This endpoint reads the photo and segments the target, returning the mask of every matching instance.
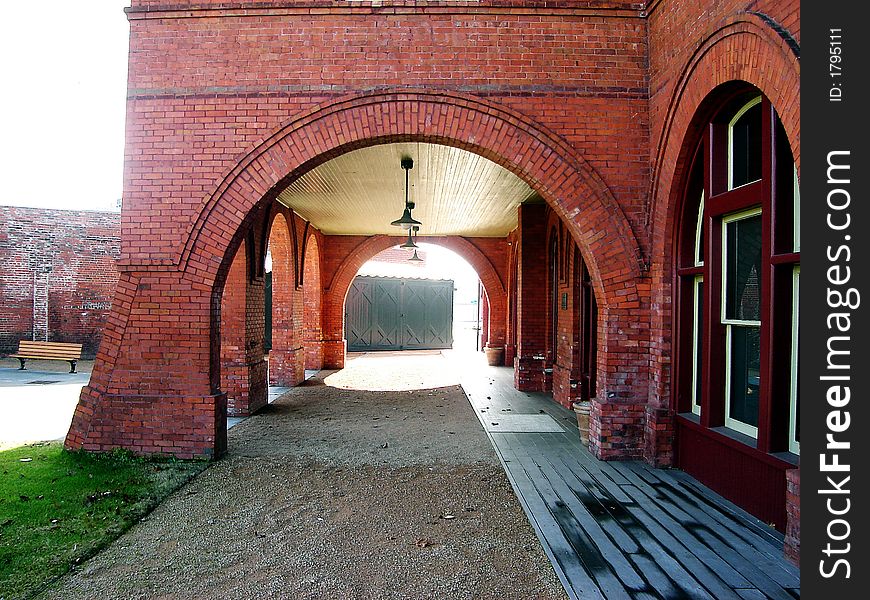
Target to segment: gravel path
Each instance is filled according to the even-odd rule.
[[[44,598],[330,598],[566,598],[469,403],[458,385],[411,391],[377,391],[388,387],[449,383],[450,364],[444,357],[421,357],[360,357],[336,374],[322,373],[230,431],[230,453],[172,496],[105,551],[58,582]]]

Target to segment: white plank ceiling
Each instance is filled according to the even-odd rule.
[[[396,143],[374,146],[353,151],[322,164],[295,181],[278,196],[278,200],[295,211],[325,233],[333,235],[403,235],[404,231],[389,224],[401,216],[404,205],[404,172],[399,165],[402,157],[411,157],[415,162],[410,174],[410,201],[417,203],[412,216],[423,223],[418,235],[449,235],[503,237],[517,226],[517,208],[521,203],[540,200],[535,192],[522,180],[494,162],[462,149],[427,143]]]

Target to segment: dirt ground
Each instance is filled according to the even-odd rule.
[[[345,370],[334,374],[325,372],[292,390],[260,413],[229,430],[229,455],[205,471],[102,553],[59,581],[43,598],[180,598],[562,598],[566,597],[468,401],[458,384],[450,361],[437,355],[378,357],[366,355],[351,361]],[[387,388],[423,386],[435,382],[442,387],[400,391]]]

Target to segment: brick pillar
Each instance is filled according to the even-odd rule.
[[[212,332],[219,326],[214,321],[220,317],[220,305],[213,301],[211,291],[197,278],[181,272],[165,271],[142,273],[121,271],[113,301],[113,317],[108,320],[95,366],[88,384],[82,391],[65,443],[66,448],[98,451],[125,448],[137,453],[173,455],[180,458],[216,458],[226,449],[226,394],[220,391],[220,382],[212,380],[210,366],[218,346]]]
[[[228,273],[221,304],[221,388],[227,395],[227,414],[231,416],[243,416],[252,414],[267,404],[268,397],[267,374],[268,366],[264,358],[265,301],[263,277],[251,279],[248,274],[248,260],[244,242],[240,247]]]
[[[787,485],[786,504],[787,519],[784,546],[785,557],[794,564],[799,566],[800,558],[800,472],[799,468],[786,470]]]
[[[315,235],[310,235],[306,247],[304,262],[303,297],[303,343],[305,355],[305,369],[318,370],[323,366],[322,330],[321,323],[322,291],[320,271],[319,249]]]
[[[287,223],[283,215],[279,215],[273,223],[269,239],[269,246],[272,258],[272,346],[269,353],[269,381],[272,385],[292,387],[304,380],[304,351],[302,339],[303,316],[302,311],[302,292],[296,288],[296,277],[294,248]]]
[[[485,348],[489,342],[490,308],[489,300],[485,291],[481,290],[479,301],[480,305],[480,326],[481,328],[479,333],[480,337],[480,345],[481,349]]]
[[[522,204],[518,210],[518,227],[517,314],[516,353],[514,360],[515,388],[524,391],[546,391],[549,377],[546,350],[547,313],[545,309],[547,281],[546,222],[546,204]]]
[[[322,369],[344,369],[346,350],[346,341],[344,337],[344,324],[343,320],[344,296],[340,297],[332,291],[323,294],[322,331],[322,339],[321,343],[322,353]]]
[[[641,404],[603,403],[597,400],[591,400],[590,420],[589,449],[598,458],[604,460],[635,460],[642,459],[644,455],[644,431],[646,424],[646,406]]]

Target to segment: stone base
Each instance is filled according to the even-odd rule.
[[[646,418],[646,404],[601,403],[597,400],[592,400],[591,405],[589,450],[598,458],[602,460],[635,460],[642,459],[644,454],[644,433]]]

